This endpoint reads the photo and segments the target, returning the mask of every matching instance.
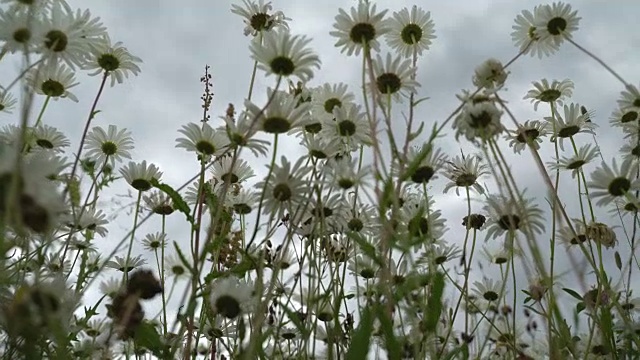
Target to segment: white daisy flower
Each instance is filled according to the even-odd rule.
[[[572,33],[578,29],[578,24],[581,18],[577,16],[577,11],[572,12],[571,5],[562,2],[558,2],[551,5],[542,5],[536,19],[535,30],[540,42],[552,42],[559,46],[565,39],[571,39]]]
[[[550,84],[547,79],[542,79],[541,82],[533,82],[534,89],[528,91],[527,95],[522,99],[530,99],[534,106],[534,110],[537,110],[538,105],[542,102],[553,104],[556,106],[562,106],[565,99],[571,97],[574,86],[573,82],[569,79],[565,79],[561,81],[553,80]]]
[[[105,237],[108,232],[107,228],[105,227],[109,222],[106,215],[102,210],[91,208],[80,210],[76,210],[76,217],[79,216],[77,220],[74,219],[72,214],[69,214],[65,224],[70,228],[79,231],[88,230],[92,231],[103,237]]]
[[[472,102],[465,104],[459,115],[455,119],[453,126],[456,130],[456,139],[463,135],[470,141],[475,142],[479,138],[484,141],[496,137],[505,130],[500,120],[502,113],[492,101]]]
[[[38,27],[38,23],[42,21],[42,18],[38,16],[31,16],[29,11],[6,11],[0,10],[0,42],[3,42],[2,50],[9,53],[24,52],[34,52],[38,41],[37,36],[33,29]]]
[[[571,171],[572,178],[578,177],[583,166],[591,162],[597,158],[600,153],[597,147],[596,147],[591,144],[585,144],[578,149],[577,153],[571,156],[566,156],[559,159],[555,162],[550,162],[548,164],[552,170]]]
[[[509,142],[509,146],[513,148],[515,153],[518,154],[529,145],[533,146],[535,149],[539,149],[544,137],[550,134],[549,128],[549,123],[536,120],[528,120],[523,124],[521,124],[517,130],[509,130],[506,138]]]
[[[459,188],[466,188],[470,190],[474,190],[480,194],[484,194],[484,189],[477,181],[481,176],[489,174],[488,166],[482,163],[482,159],[478,155],[464,156],[457,156],[450,161],[446,161],[445,176],[450,180],[444,188],[443,193],[445,193],[452,188],[456,187],[456,193],[459,197]]]
[[[64,64],[60,64],[53,61],[50,61],[32,69],[27,73],[26,78],[29,85],[36,93],[45,95],[55,100],[62,98],[68,98],[78,103],[77,97],[68,90],[79,84],[75,81],[74,72]]]
[[[360,254],[355,257],[351,258],[348,262],[348,270],[353,274],[367,280],[376,278],[378,270],[380,269],[380,266],[367,256]]]
[[[534,7],[533,13],[527,10],[522,11],[515,19],[515,25],[512,26],[513,31],[511,35],[513,41],[520,51],[540,58],[544,56],[549,56],[555,53],[559,49],[559,45],[552,41],[540,41],[536,25],[542,15],[542,6],[540,5]]]
[[[404,236],[399,236],[400,243],[398,245],[405,249],[420,247],[424,247],[432,244],[441,242],[446,231],[445,219],[443,218],[440,210],[435,210],[435,201],[427,198],[419,199],[405,202],[401,208],[400,217],[402,225],[398,228],[398,232],[406,232]]]
[[[10,114],[12,114],[13,108],[14,108],[16,103],[17,103],[17,99],[10,93],[5,91],[0,90],[0,113],[2,112]]]
[[[632,141],[634,142],[628,142],[620,148],[620,153],[623,157],[623,160],[630,159],[636,160],[636,161],[640,160],[640,144],[636,141]]]
[[[376,14],[376,5],[371,5],[370,1],[359,0],[357,9],[352,7],[349,14],[342,9],[339,9],[339,13],[335,18],[336,22],[333,26],[336,30],[329,33],[338,39],[335,46],[341,48],[341,52],[345,52],[350,56],[355,53],[356,56],[359,55],[361,49],[365,46],[379,52],[379,45],[378,38],[382,35],[388,32],[388,28],[383,19],[387,11],[385,10]]]
[[[20,193],[13,197],[15,202],[1,204],[10,225],[20,229],[25,226],[37,233],[43,234],[58,225],[58,218],[67,207],[55,183],[47,178],[53,169],[50,156],[42,153],[35,156],[24,157],[20,168],[21,172],[16,178],[20,185]],[[0,149],[0,178],[12,179],[16,168],[16,160],[19,152],[14,147],[3,145]],[[6,184],[7,188],[12,188],[11,180]]]
[[[35,128],[34,128],[32,133],[34,140],[36,146],[44,150],[49,150],[55,153],[59,153],[64,152],[64,148],[69,146],[70,142],[66,136],[55,128],[47,125],[41,125]]]
[[[162,175],[157,166],[153,164],[147,165],[146,159],[140,163],[129,162],[125,167],[119,170],[125,180],[135,189],[139,191],[147,191],[153,187],[151,183],[152,179],[159,180]]]
[[[117,256],[113,259],[106,262],[105,267],[114,269],[121,272],[129,272],[133,270],[146,264],[146,260],[145,260],[139,255],[137,256],[128,258],[128,262],[124,257]]]
[[[328,139],[319,135],[315,136],[312,134],[305,134],[301,143],[299,143],[307,149],[307,156],[310,158],[321,159],[321,160],[334,158],[344,150],[344,145],[336,139]]]
[[[327,118],[334,119],[333,110],[336,107],[341,107],[346,104],[350,104],[354,102],[355,98],[352,92],[348,92],[348,87],[345,83],[333,84],[326,83],[312,90],[311,100],[312,106],[312,113],[321,122]],[[313,132],[312,129],[304,129],[308,132]],[[314,133],[320,132],[319,130]]]
[[[146,235],[142,242],[144,248],[149,251],[156,251],[160,249],[165,248],[167,243],[167,237],[165,233],[155,232],[157,233],[151,233]]]
[[[230,144],[233,148],[246,148],[252,152],[257,157],[266,155],[270,145],[269,141],[258,139],[254,139],[253,136],[258,132],[259,128],[255,123],[253,118],[246,112],[242,112],[237,120],[236,120],[229,116],[221,117],[225,122],[226,125],[220,128],[219,129],[226,133]]]
[[[330,232],[339,231],[347,226],[345,218],[340,215],[348,208],[348,204],[343,199],[342,195],[338,193],[335,193],[331,195],[320,195],[321,198],[314,197],[309,199],[308,210],[311,216],[304,222],[311,221],[317,223],[320,228],[325,229]]]
[[[520,230],[524,232],[528,227],[534,233],[540,234],[544,229],[544,224],[542,220],[543,212],[529,199],[525,198],[523,193],[523,204],[516,199],[512,199],[501,195],[488,195],[484,209],[489,218],[488,225],[487,238],[491,237],[494,239],[508,231],[513,232]]]
[[[361,109],[359,105],[349,104],[341,107],[334,107],[334,115],[335,119],[328,120],[328,118],[324,121],[320,135],[329,141],[338,141],[347,145],[350,149],[355,150],[361,145],[371,144],[370,126],[363,113],[361,113]]]
[[[243,0],[244,8],[233,3],[231,12],[241,16],[244,18],[243,20],[246,25],[244,32],[245,36],[251,35],[255,36],[261,33],[280,27],[287,29],[289,29],[288,25],[286,21],[291,19],[285,17],[284,13],[281,11],[271,12],[272,10],[271,2],[264,3],[264,0],[259,0],[258,4],[255,1],[247,0]]]
[[[267,75],[273,75],[285,77],[295,76],[305,83],[313,77],[313,67],[320,69],[320,59],[307,46],[311,40],[304,36],[298,35],[292,35],[286,30],[280,31],[270,31],[264,35],[262,41],[258,39],[254,39],[250,45],[250,49],[252,56],[257,62],[259,68],[265,71]]]
[[[328,162],[330,170],[328,174],[332,185],[345,191],[357,187],[367,186],[368,182],[368,177],[371,173],[370,167],[364,164],[358,171],[358,160],[341,157],[343,158],[333,160]]]
[[[586,232],[586,224],[578,219],[573,219],[572,222],[573,230],[575,230],[575,234],[569,226],[563,226],[557,230],[557,237],[559,240],[559,242],[564,244],[566,248],[577,247],[581,244],[588,240]]]
[[[268,89],[268,97],[271,101],[265,111],[248,100],[244,101],[247,109],[247,116],[258,123],[257,128],[268,133],[275,134],[285,133],[297,127],[302,127],[312,122],[312,120],[308,114],[310,106],[307,102],[298,105],[296,99],[291,95],[281,91],[274,92],[272,89]]]
[[[241,189],[239,193],[230,200],[233,208],[235,212],[241,215],[245,215],[250,213],[257,205],[258,200],[258,195],[255,193],[245,189]]]
[[[147,194],[143,195],[143,200],[147,209],[148,210],[156,214],[165,216],[170,215],[175,211],[174,205],[172,200],[167,194],[163,192],[158,190],[154,190]]]
[[[190,274],[188,268],[186,268],[181,259],[176,255],[171,254],[165,258],[165,269],[167,276],[172,277],[176,280],[189,278]]]
[[[49,16],[45,17],[39,28],[40,38],[41,42],[40,47],[44,57],[50,63],[56,64],[64,62],[74,70],[76,66],[82,67],[90,50],[90,43],[87,35],[94,35],[93,28],[95,22],[81,17],[77,18],[70,9],[66,9],[57,1],[51,8]],[[83,15],[78,11],[78,15]]]
[[[253,170],[247,162],[241,159],[228,156],[216,160],[211,171],[213,177],[223,182],[227,182],[230,184],[234,184],[243,182],[255,175]]]
[[[223,132],[214,129],[207,123],[198,124],[196,123],[189,123],[183,127],[178,131],[185,136],[176,139],[177,144],[175,148],[183,148],[188,151],[194,152],[208,160],[212,156],[220,156],[225,152],[229,143],[227,138]]]
[[[615,158],[613,158],[611,167],[604,162],[601,163],[601,167],[592,172],[591,177],[591,181],[587,185],[592,188],[590,196],[594,199],[599,199],[597,205],[602,206],[614,202],[616,198],[626,196],[631,196],[632,191],[640,189],[640,180],[635,177],[638,164],[629,158],[625,160],[619,168]]]
[[[93,76],[104,73],[111,78],[111,84],[112,88],[116,83],[123,84],[124,78],[128,78],[130,73],[136,77],[141,70],[137,63],[142,63],[141,59],[130,54],[127,48],[123,46],[121,42],[112,44],[110,37],[107,35],[95,43],[83,68],[87,70],[94,70],[88,75]]]
[[[50,10],[52,4],[52,0],[0,0],[0,3],[4,4],[8,4],[9,8],[7,10],[14,13],[23,12],[33,12],[34,15],[41,15],[46,11]],[[69,5],[63,0],[58,0],[65,8],[70,9]]]
[[[103,281],[102,280],[99,286],[101,293],[110,297],[113,298],[119,293],[122,288],[122,277],[113,277]]]
[[[564,104],[564,117],[557,113],[552,117],[544,117],[550,123],[549,128],[552,129],[554,134],[551,138],[552,142],[558,140],[560,148],[564,151],[563,140],[571,137],[579,133],[586,133],[595,135],[594,130],[596,126],[593,122],[586,122],[587,117],[580,112],[580,105],[572,103],[568,106]]]
[[[271,214],[276,218],[282,218],[285,211],[293,215],[297,206],[302,202],[308,200],[308,195],[307,183],[303,180],[307,174],[311,171],[311,168],[303,165],[303,158],[299,159],[293,167],[286,157],[282,156],[281,160],[282,166],[274,165],[270,177],[256,184],[255,187],[260,191],[264,190],[264,213]]]
[[[432,40],[436,38],[434,28],[434,24],[429,13],[414,5],[410,12],[406,7],[398,12],[394,12],[392,17],[385,21],[389,31],[386,35],[388,45],[402,56],[407,57],[412,57],[414,53],[418,56],[424,51],[428,50]]]
[[[425,143],[420,148],[416,147],[409,148],[406,158],[405,163],[406,164],[402,178],[410,180],[414,183],[419,184],[426,184],[431,180],[437,179],[436,173],[443,167],[447,157],[439,149],[435,149],[431,146]],[[424,154],[424,150],[427,153],[420,159],[421,155]],[[428,150],[425,149],[429,146]]]
[[[351,231],[356,232],[364,236],[374,236],[379,226],[376,222],[377,213],[373,206],[368,204],[358,203],[355,207],[353,206],[354,198],[352,198],[348,209],[343,215],[345,218],[347,225],[343,232]]]
[[[626,89],[620,93],[621,98],[617,102],[620,108],[621,109],[625,110],[629,108],[640,108],[640,92],[636,86],[632,85],[628,85]]]
[[[109,159],[112,163],[124,161],[122,159],[131,159],[130,151],[134,148],[134,142],[131,136],[131,132],[126,129],[119,129],[114,125],[109,125],[107,132],[100,126],[94,127],[87,135],[86,140],[84,145],[86,152],[85,156],[99,164],[106,164]]]
[[[213,281],[210,286],[211,290],[210,299],[211,308],[214,314],[219,314],[228,319],[232,319],[236,318],[248,310],[252,301],[253,293],[253,287],[246,281],[231,277],[219,278]]]
[[[493,279],[484,278],[482,282],[474,281],[474,288],[473,292],[478,296],[490,302],[498,302],[501,295],[502,285],[498,282],[491,280]]]
[[[615,127],[620,127],[637,122],[640,117],[640,107],[632,106],[628,107],[615,109],[610,118],[610,124]],[[640,96],[639,99],[638,103],[640,103]]]
[[[398,56],[394,58],[388,52],[385,61],[380,55],[376,55],[376,59],[373,63],[373,69],[375,80],[376,88],[382,96],[379,100],[383,104],[387,105],[387,96],[392,97],[397,101],[400,101],[401,95],[407,97],[411,94],[416,92],[416,88],[421,85],[411,78],[415,75],[415,68],[411,66],[411,60],[402,58]]]
[[[479,87],[493,90],[501,88],[506,80],[508,75],[500,61],[491,57],[478,66],[475,70],[474,75],[472,80],[473,84]]]

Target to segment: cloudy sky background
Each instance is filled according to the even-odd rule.
[[[106,127],[111,124],[131,130],[135,141],[133,160],[154,162],[164,172],[163,181],[177,188],[196,173],[199,167],[192,154],[174,147],[178,129],[190,122],[198,122],[201,118],[202,76],[205,64],[211,66],[214,96],[211,110],[212,126],[220,125],[217,119],[231,102],[239,110],[247,93],[253,64],[248,47],[250,38],[242,36],[244,25],[240,17],[230,12],[232,1],[185,0],[181,2],[111,0],[88,2],[68,0],[73,7],[90,7],[93,14],[101,17],[113,41],[122,41],[132,54],[144,59],[140,75],[104,92],[98,107],[101,111],[92,124]],[[510,36],[515,16],[525,9],[532,10],[540,1],[436,1],[418,4],[432,13],[437,37],[418,65],[419,97],[431,97],[417,108],[416,121],[424,121],[427,129],[435,122],[441,123],[459,104],[455,96],[462,89],[469,89],[474,68],[490,56],[507,62],[517,53]],[[607,124],[623,86],[595,62],[566,42],[552,58],[522,57],[509,68],[508,90],[503,95],[520,122],[549,115],[543,105],[536,114],[530,103],[522,99],[534,81],[571,78],[575,83],[573,100],[595,111],[594,122],[599,125],[597,138],[604,158],[609,162],[622,144],[621,133]],[[640,36],[635,29],[640,3],[625,0],[607,1],[572,1],[582,18],[579,29],[573,36],[576,42],[597,54],[629,82],[637,85],[640,78],[639,60]],[[274,8],[292,19],[289,23],[292,32],[313,37],[311,44],[322,60],[322,68],[307,86],[312,87],[325,83],[346,82],[354,94],[359,95],[361,58],[343,56],[334,45],[336,39],[329,35],[339,8],[352,7],[357,1],[281,1],[273,1]],[[50,103],[44,122],[62,129],[72,141],[74,152],[100,80],[79,74],[77,78],[81,84],[72,91],[80,100],[79,105],[65,100]],[[548,212],[543,198],[546,192],[528,151],[516,157],[504,142],[517,181]],[[452,192],[442,196],[439,183],[432,192],[451,229],[447,235],[448,241],[461,242],[464,236],[461,220],[466,212],[465,200]],[[168,218],[169,238],[187,245],[186,228],[183,215],[174,215]],[[111,225],[110,235],[97,245],[102,249],[111,249],[131,226],[128,221]],[[458,155],[460,146],[468,153],[473,150],[466,142],[460,145],[453,141],[452,130],[447,128],[448,136],[437,143],[449,155]],[[259,71],[254,100],[259,106],[266,100],[266,86],[273,86],[275,78],[265,78]],[[405,7],[411,7],[415,1],[375,1],[379,9],[390,9],[388,15]],[[0,66],[2,83],[7,83],[16,71],[18,62],[5,62]],[[148,231],[159,231],[159,222],[153,221],[139,229],[140,239]],[[263,163],[253,162],[257,181],[267,174]],[[294,140],[280,149],[280,154],[292,154],[298,149]],[[545,161],[551,160],[552,147],[546,140],[543,152]],[[591,136],[580,134],[579,144],[592,141]],[[402,117],[396,117],[399,131],[405,131]],[[3,125],[12,121],[13,117],[2,115]],[[121,185],[115,193],[125,193],[128,189]],[[616,226],[608,217],[599,219]],[[140,246],[133,253],[145,253]],[[474,204],[476,210],[482,209],[479,202]],[[569,206],[576,201],[573,194]],[[605,254],[612,260],[612,252]]]

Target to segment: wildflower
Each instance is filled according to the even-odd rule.
[[[127,182],[135,189],[139,191],[146,191],[152,188],[152,179],[159,180],[163,173],[153,164],[149,164],[148,167],[145,159],[143,162],[138,164],[131,162],[119,171]]]
[[[491,237],[495,238],[508,231],[513,232],[520,230],[526,232],[527,227],[534,233],[541,233],[544,228],[542,217],[543,212],[528,199],[523,198],[521,202],[517,200],[500,195],[488,195],[487,202],[484,208],[485,212],[489,214],[490,224],[487,234],[487,238]]]
[[[158,232],[156,233],[151,233],[146,235],[142,242],[145,249],[149,251],[156,251],[166,247],[167,239],[166,234]]]
[[[447,262],[459,257],[462,252],[457,245],[453,244],[440,244],[436,243],[430,245],[425,253],[421,254],[421,259],[432,259],[435,265],[442,265]],[[417,261],[420,263],[420,260]]]
[[[3,112],[9,114],[11,114],[16,103],[17,103],[17,99],[14,98],[12,94],[6,91],[0,90],[0,113]]]
[[[437,178],[436,174],[443,166],[446,160],[446,156],[438,149],[434,149],[429,144],[424,143],[421,148],[413,147],[408,150],[405,171],[406,173],[404,177],[408,178],[413,182],[419,184],[426,184],[431,180]]]
[[[628,106],[624,108],[619,108],[615,110],[612,114],[610,118],[610,125],[617,127],[623,127],[629,124],[636,123],[640,117],[640,106]],[[638,96],[638,102],[640,105],[640,93]]]
[[[379,267],[374,261],[365,255],[358,255],[355,257],[350,259],[348,265],[348,269],[354,274],[363,278],[367,280],[375,278]]]
[[[237,317],[247,310],[247,306],[251,301],[253,290],[249,284],[234,277],[226,277],[214,280],[210,285],[211,289],[210,302],[214,314],[219,314],[229,319],[233,319]]]
[[[213,129],[208,123],[198,124],[194,123],[190,123],[184,126],[178,131],[185,136],[176,139],[177,144],[176,148],[183,148],[188,151],[195,152],[206,159],[212,156],[220,156],[225,152],[228,144],[228,139],[221,131]]]
[[[581,18],[577,16],[577,11],[572,12],[571,5],[560,2],[549,5],[542,5],[540,9],[540,13],[537,17],[535,25],[536,29],[536,34],[539,38],[539,42],[552,42],[559,46],[565,39],[572,39],[572,33],[578,29],[578,23]]]
[[[401,209],[401,218],[402,229],[407,233],[403,236],[398,236],[406,247],[410,247],[425,246],[442,241],[443,236],[447,229],[445,225],[445,219],[441,218],[441,210],[435,210],[435,201],[425,198],[420,200],[406,202]]]
[[[35,51],[35,47],[37,42],[37,34],[32,30],[38,27],[43,18],[36,16],[30,16],[29,11],[4,11],[0,10],[0,40],[3,44],[3,51],[10,53],[15,53],[19,51],[31,52]]]
[[[561,81],[553,80],[550,84],[547,79],[542,79],[541,82],[533,82],[534,89],[529,90],[523,99],[530,99],[534,106],[534,110],[537,110],[538,105],[542,102],[548,103],[554,106],[562,106],[564,99],[571,97],[574,86],[573,82],[569,79],[565,79]]]
[[[384,60],[380,55],[376,55],[376,59],[373,62],[373,71],[375,78],[375,85],[380,94],[382,94],[381,103],[386,105],[386,99],[392,97],[397,101],[401,100],[401,95],[407,96],[416,92],[416,88],[420,86],[413,78],[415,75],[415,68],[411,66],[411,60],[404,60],[398,56],[394,58],[388,52]]]
[[[432,40],[436,38],[434,28],[434,24],[430,16],[430,12],[426,12],[421,8],[414,5],[410,12],[406,7],[398,12],[394,12],[392,17],[385,21],[389,32],[386,35],[387,42],[390,47],[395,50],[401,55],[405,57],[410,57],[414,55],[422,55],[422,52],[428,50],[432,42]]]
[[[113,277],[101,282],[99,287],[102,294],[106,295],[112,298],[114,298],[119,291],[122,287],[121,277]]]
[[[169,255],[165,260],[165,268],[169,276],[173,277],[177,280],[186,278],[190,275],[188,270],[185,266],[182,261],[178,256],[174,255]]]
[[[309,125],[305,127],[305,131],[313,133],[318,133],[321,129],[321,127],[315,131],[316,127],[321,125],[323,120],[331,120],[334,118],[333,111],[335,107],[341,107],[347,104],[352,104],[355,98],[352,92],[348,92],[348,86],[345,83],[333,84],[326,83],[312,90],[311,102],[312,104],[312,114],[320,121],[314,128],[310,128],[314,125]]]
[[[143,196],[143,200],[148,210],[156,214],[165,216],[170,215],[175,211],[174,205],[172,200],[166,193],[156,190],[150,193]]]
[[[128,78],[130,73],[136,77],[141,70],[137,63],[142,63],[141,59],[129,53],[128,49],[119,42],[112,44],[110,37],[106,35],[94,44],[87,61],[83,67],[87,70],[94,70],[88,75],[93,76],[104,73],[111,79],[111,87],[115,86],[116,82],[122,85],[124,78]]]
[[[222,130],[226,133],[231,148],[249,148],[256,157],[267,154],[268,146],[270,145],[269,141],[252,138],[258,130],[258,126],[255,126],[254,122],[255,116],[250,116],[251,114],[244,112],[240,114],[238,119],[236,120],[229,116],[221,117],[225,122],[225,126],[220,128]]]
[[[563,139],[570,138],[579,133],[588,133],[594,135],[595,124],[591,122],[586,122],[586,118],[580,111],[580,105],[572,103],[570,106],[564,105],[564,117],[560,116],[560,114],[555,114],[555,116],[544,118],[550,123],[549,127],[553,129],[554,134],[551,139],[553,141],[559,140],[559,145],[562,150],[564,150],[563,143]]]
[[[502,285],[501,284],[490,279],[485,278],[482,282],[477,282],[479,281],[474,282],[475,287],[474,292],[480,297],[490,302],[496,302],[500,297]]]
[[[583,166],[593,161],[597,157],[599,156],[599,152],[598,148],[592,146],[592,144],[586,144],[580,147],[575,155],[567,157],[563,157],[555,162],[549,164],[552,170],[571,170],[572,179],[579,175],[581,170]]]
[[[640,185],[640,180],[636,179],[635,176],[637,164],[632,161],[634,160],[627,158],[619,168],[614,158],[612,168],[603,161],[601,167],[592,172],[591,177],[592,181],[587,184],[592,188],[591,196],[594,200],[600,198],[596,204],[600,206],[612,203],[616,198],[631,194],[631,192],[638,189]]]
[[[341,48],[341,52],[345,52],[350,56],[353,54],[358,55],[363,47],[379,51],[379,43],[377,39],[382,35],[388,32],[388,28],[383,19],[387,11],[385,10],[376,14],[376,5],[371,5],[369,1],[359,0],[357,9],[352,7],[349,15],[344,9],[339,9],[339,13],[335,18],[336,22],[333,26],[336,30],[329,33],[338,39],[335,46]]]
[[[575,234],[574,233],[569,226],[565,226],[558,229],[557,236],[560,242],[564,243],[567,248],[575,246],[583,243],[588,240],[586,233],[586,226],[581,220],[574,219],[572,223]]]
[[[7,201],[5,197],[0,203],[0,213],[8,219],[11,225],[16,227],[25,226],[37,233],[44,234],[57,225],[59,218],[66,206],[56,184],[47,178],[52,170],[51,157],[41,154],[37,156],[31,156],[24,159],[20,168],[20,172],[16,176],[17,185],[15,189],[19,192],[13,196],[14,202]],[[18,151],[14,146],[0,146],[0,189],[12,189],[12,180],[16,168],[15,163]]]
[[[480,230],[483,226],[485,223],[486,219],[484,215],[478,214],[472,214],[468,216],[464,216],[462,224],[465,228],[469,229]]]
[[[313,197],[309,202],[309,210],[312,216],[313,217],[306,221],[313,221],[319,224],[324,228],[330,231],[337,231],[347,227],[346,220],[341,214],[348,208],[341,194],[335,193],[333,195],[325,196],[319,195],[322,197],[320,198]]]
[[[504,84],[508,75],[500,61],[491,57],[477,67],[476,67],[473,79],[473,84],[479,87],[493,90],[501,88]]]
[[[325,119],[320,135],[325,137],[329,141],[339,141],[347,145],[351,149],[356,149],[361,145],[371,143],[370,127],[359,105],[349,104],[340,108],[334,107],[334,114],[335,120],[331,120]]]
[[[137,268],[146,264],[146,260],[142,259],[140,256],[130,257],[128,260],[124,258],[116,255],[114,260],[109,260],[104,266],[110,268],[117,270],[121,272],[129,272]]]
[[[211,171],[213,177],[225,183],[234,184],[240,183],[254,176],[254,172],[253,171],[247,162],[241,159],[227,156],[216,160]]]
[[[76,221],[71,213],[67,221],[67,226],[78,231],[88,230],[96,233],[103,237],[108,233],[107,227],[103,226],[108,224],[108,220],[102,210],[97,210],[94,208],[86,208],[80,211],[76,211],[76,217],[79,216]]]
[[[264,111],[250,101],[245,101],[245,105],[247,109],[248,116],[258,122],[258,128],[268,133],[275,134],[285,133],[297,127],[303,127],[312,121],[307,115],[310,107],[309,103],[303,103],[298,106],[294,97],[284,92],[268,89],[268,98],[272,99],[268,107]]]
[[[134,148],[133,143],[133,139],[131,136],[131,132],[126,129],[119,129],[114,125],[109,125],[107,132],[100,126],[94,127],[87,135],[84,147],[87,151],[85,155],[93,161],[100,164],[107,164],[108,160],[113,163],[120,162],[125,158],[130,160],[131,156],[130,151]]]
[[[239,193],[231,199],[232,206],[235,212],[241,215],[245,215],[250,213],[256,206],[258,201],[258,197],[256,193],[250,191],[245,189],[241,189]]]
[[[494,264],[501,265],[507,263],[512,256],[511,252],[503,246],[501,248],[496,250],[490,250],[485,247],[483,250],[483,254],[490,262]]]
[[[343,143],[339,142],[338,139],[328,139],[321,136],[314,136],[314,134],[304,134],[301,144],[307,149],[309,158],[320,159],[322,160],[335,158],[339,153],[345,147]]]
[[[63,133],[59,131],[55,128],[47,125],[41,125],[33,129],[32,135],[34,139],[35,145],[42,149],[49,150],[58,153],[64,151],[64,148],[69,146],[70,142]]]
[[[462,187],[468,189],[474,190],[480,194],[484,194],[484,190],[482,187],[477,181],[481,176],[489,174],[487,165],[481,163],[481,158],[475,155],[463,157],[457,156],[450,161],[446,162],[447,166],[445,170],[445,176],[450,180],[444,188],[443,193],[445,193],[449,190],[454,187],[456,188],[456,194],[459,195],[459,189]]]
[[[75,80],[73,71],[63,64],[58,64],[54,62],[48,62],[30,70],[26,76],[29,85],[36,93],[41,94],[56,100],[60,98],[68,98],[75,102],[79,102],[77,98],[69,89],[79,84]]]
[[[502,132],[504,128],[500,121],[502,113],[492,101],[481,101],[473,104],[473,102],[465,104],[461,112],[456,118],[453,126],[457,129],[456,134],[456,140],[460,135],[464,135],[469,141],[475,141],[479,138],[485,141],[494,138]]]
[[[305,183],[303,179],[312,169],[302,165],[302,158],[296,162],[294,166],[283,156],[281,159],[282,166],[274,165],[270,177],[256,184],[256,188],[261,191],[264,187],[264,212],[272,214],[276,218],[282,218],[286,209],[290,213],[294,213],[295,207],[306,198],[307,194]]]
[[[359,187],[367,184],[367,175],[371,175],[371,171],[369,167],[365,165],[358,170],[357,168],[358,164],[357,159],[339,158],[341,159],[336,159],[328,163],[330,168],[328,175],[330,178],[332,183],[335,187],[346,191],[355,187]]]
[[[41,25],[41,39],[40,50],[43,54],[50,64],[58,64],[64,62],[73,69],[77,66],[82,67],[84,63],[94,36],[104,35],[104,28],[94,20],[82,18],[80,12],[76,17],[69,8],[64,9],[61,3],[57,2],[52,6],[50,16],[45,17]]]
[[[530,298],[536,302],[541,301],[548,290],[548,286],[544,280],[540,278],[536,278],[530,282],[528,290]]]
[[[264,0],[259,0],[258,4],[255,1],[247,0],[243,0],[244,8],[238,5],[233,4],[232,7],[231,12],[241,16],[246,26],[244,30],[244,35],[247,36],[250,34],[254,36],[267,31],[280,27],[288,29],[288,25],[286,21],[291,19],[286,18],[282,11],[278,11],[271,13],[272,7],[270,2],[264,3]]]
[[[544,56],[549,56],[555,53],[559,49],[559,45],[552,41],[541,41],[536,23],[537,24],[542,15],[542,6],[535,6],[533,12],[525,10],[515,18],[515,23],[512,27],[514,31],[511,34],[512,40],[521,52],[528,53],[532,56],[537,55],[540,59]]]
[[[610,248],[615,246],[617,242],[616,234],[613,230],[605,224],[597,222],[592,222],[586,225],[586,234],[589,239],[595,243],[607,247],[605,248]]]
[[[514,148],[514,152],[518,154],[528,145],[532,146],[536,149],[540,149],[540,143],[542,143],[542,138],[549,134],[548,123],[535,120],[528,120],[523,124],[521,124],[517,130],[508,130],[507,140],[509,140],[509,146]]]
[[[253,57],[257,62],[259,68],[265,71],[267,75],[273,74],[279,77],[283,77],[296,76],[302,81],[306,82],[313,77],[313,68],[320,68],[320,59],[307,46],[311,40],[304,36],[298,35],[292,35],[286,30],[280,31],[272,31],[265,34],[262,41],[254,40],[251,44],[250,49]]]

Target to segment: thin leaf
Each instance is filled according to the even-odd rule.
[[[561,289],[576,299],[581,301],[584,299],[578,293],[571,289],[567,288],[565,288]]]
[[[345,357],[346,360],[366,360],[369,351],[369,347],[372,335],[373,327],[373,321],[374,319],[371,311],[371,307],[365,307],[361,319],[357,328],[354,333],[351,344]]]
[[[444,274],[437,272],[431,281],[433,281],[431,291],[427,303],[427,309],[429,309],[426,315],[425,324],[425,329],[427,334],[434,333],[436,329],[441,314],[442,308],[442,299],[444,287]]]
[[[170,186],[164,183],[160,183],[157,179],[153,178],[151,181],[152,185],[166,194],[170,197],[173,203],[174,208],[179,211],[183,213],[186,217],[188,222],[193,226],[195,222],[191,214],[191,210],[188,205],[184,200],[181,195]]]

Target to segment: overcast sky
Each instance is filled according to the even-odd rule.
[[[247,93],[252,66],[248,48],[250,38],[243,36],[244,25],[240,17],[230,12],[231,2],[218,0],[184,0],[180,2],[115,0],[90,2],[67,0],[74,7],[91,5],[92,14],[101,17],[113,41],[122,41],[132,54],[143,59],[141,75],[113,88],[107,88],[98,107],[102,111],[94,121],[94,126],[114,124],[131,130],[135,139],[134,161],[146,160],[157,164],[164,173],[162,180],[176,187],[197,172],[198,166],[192,154],[174,147],[178,129],[186,123],[200,121],[202,84],[198,82],[206,64],[210,65],[213,84],[212,125],[217,126],[217,116],[223,114],[228,103],[234,103],[239,110]],[[510,36],[515,16],[525,9],[532,10],[540,1],[458,1],[420,2],[420,6],[431,12],[437,38],[418,64],[419,95],[432,98],[420,105],[416,118],[429,126],[435,121],[441,122],[459,105],[454,94],[471,87],[472,70],[486,58],[493,57],[506,62],[517,53]],[[608,160],[615,155],[621,143],[620,133],[607,124],[623,86],[596,63],[566,42],[552,58],[522,57],[511,67],[505,97],[521,122],[548,116],[542,105],[537,115],[528,101],[522,99],[534,81],[570,78],[575,82],[573,101],[596,111],[597,137],[604,157]],[[640,2],[626,0],[610,1],[587,0],[571,2],[582,18],[579,29],[574,35],[575,41],[600,56],[629,82],[637,85],[640,79],[640,36],[637,30],[637,15],[640,10]],[[354,93],[358,92],[361,59],[345,56],[334,46],[335,39],[329,35],[339,8],[347,8],[358,3],[352,0],[293,1],[275,0],[273,6],[292,19],[289,23],[292,32],[313,37],[311,45],[320,56],[322,68],[308,85],[315,86],[328,82],[346,82]],[[44,122],[62,129],[70,137],[75,148],[100,79],[79,75],[80,85],[74,89],[79,105],[65,100],[50,104]],[[450,241],[459,241],[455,236],[462,234],[461,219],[466,211],[463,198],[451,193],[443,197],[437,187],[437,204],[448,220]],[[521,188],[529,188],[529,194],[539,196],[538,203],[544,206],[540,177],[528,153],[523,152],[513,169]],[[254,99],[259,105],[265,100],[265,87],[274,85],[274,77],[265,79],[260,72]],[[417,2],[388,0],[376,2],[379,9],[389,9],[389,14]],[[448,128],[446,141],[438,142],[449,155],[459,155],[458,145],[452,141],[452,131]],[[183,228],[183,216],[173,215],[168,225],[176,230]],[[5,64],[0,65],[3,84],[16,71]],[[259,177],[267,174],[263,165],[255,169]],[[142,227],[157,232],[157,224]],[[545,143],[548,161],[552,147]],[[110,245],[120,239],[108,237]],[[592,139],[583,135],[582,144]],[[505,152],[511,152],[505,142]],[[121,233],[112,227],[113,234]]]

